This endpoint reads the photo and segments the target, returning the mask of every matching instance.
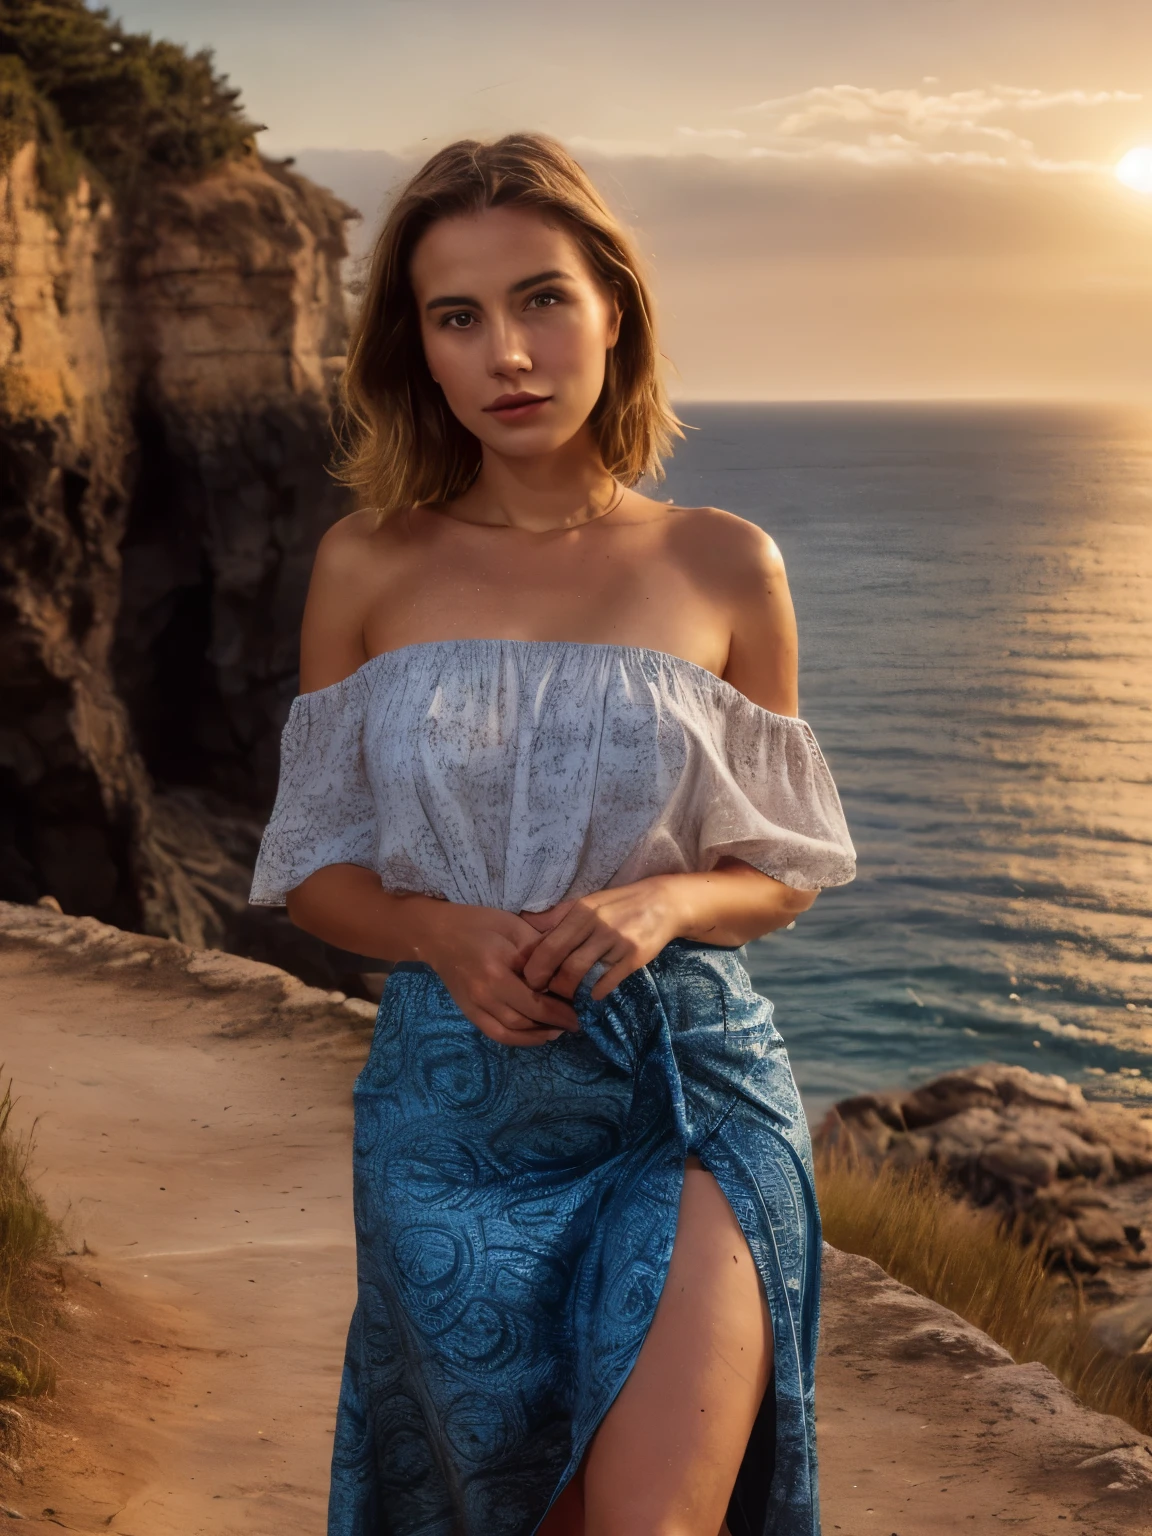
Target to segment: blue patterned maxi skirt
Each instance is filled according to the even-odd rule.
[[[773,1377],[745,1454],[727,1519],[734,1536],[819,1536],[813,1401],[821,1242],[806,1121],[770,1002],[752,990],[740,950],[677,939],[598,1003],[583,985],[575,998],[582,1031],[530,1049],[491,1042],[464,1018],[431,968],[405,963],[386,982],[368,1060],[355,1084],[354,1178],[358,1285],[339,1402],[329,1510],[328,1536],[530,1536],[577,1466],[643,1345],[670,1262],[686,1155],[693,1152],[718,1181],[745,1233],[771,1305],[775,1351]]]

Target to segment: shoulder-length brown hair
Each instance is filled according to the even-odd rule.
[[[682,435],[661,383],[651,297],[629,239],[580,166],[559,143],[541,134],[511,134],[491,144],[463,139],[434,154],[398,194],[376,243],[361,307],[355,322],[343,384],[345,450],[335,473],[359,491],[380,522],[403,507],[453,500],[469,487],[481,467],[480,443],[453,415],[427,368],[409,272],[413,248],[427,229],[439,219],[501,206],[535,208],[568,227],[596,275],[618,302],[621,313],[619,338],[607,355],[605,385],[589,420],[606,467],[629,486],[647,473],[659,478],[673,437]]]

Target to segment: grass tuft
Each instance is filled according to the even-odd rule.
[[[835,1247],[870,1258],[898,1280],[959,1314],[1005,1348],[1018,1363],[1037,1361],[1045,1365],[1091,1409],[1121,1417],[1144,1433],[1152,1433],[1152,1354],[1114,1356],[1099,1348],[1089,1333],[1092,1314],[1077,1289],[1045,1266],[1039,1238],[1025,1242],[999,1219],[960,1200],[937,1169],[926,1163],[907,1170],[883,1163],[877,1171],[843,1150],[823,1152],[817,1162],[817,1184],[825,1237]]]
[[[33,1143],[33,1132],[18,1138],[9,1125],[14,1104],[11,1081],[0,1095],[0,1399],[44,1394],[54,1389],[56,1375],[49,1357],[38,1341],[51,1314],[44,1266],[56,1255],[59,1243],[59,1228],[49,1215],[43,1201],[30,1186],[27,1174]]]

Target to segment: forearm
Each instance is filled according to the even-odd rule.
[[[795,889],[737,860],[730,860],[707,872],[675,874],[653,877],[664,885],[664,896],[670,903],[677,936],[727,946],[736,946],[786,926],[814,903],[819,891]]]
[[[287,905],[291,922],[305,931],[335,946],[358,954],[387,961],[427,959],[448,917],[446,901],[412,893],[395,893],[384,890],[374,872],[354,865],[334,865],[320,869],[289,893]]]

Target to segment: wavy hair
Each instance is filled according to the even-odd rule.
[[[471,486],[481,466],[481,444],[453,415],[427,366],[409,271],[413,249],[428,228],[439,219],[500,207],[532,208],[564,224],[622,313],[618,340],[606,356],[605,382],[589,422],[608,471],[629,486],[647,474],[662,478],[661,456],[670,453],[673,437],[683,435],[662,384],[651,296],[630,240],[583,170],[559,143],[544,135],[517,132],[490,144],[462,139],[435,153],[398,193],[376,242],[360,310],[354,324],[343,382],[343,453],[334,473],[357,490],[380,522],[405,507],[452,500]]]

